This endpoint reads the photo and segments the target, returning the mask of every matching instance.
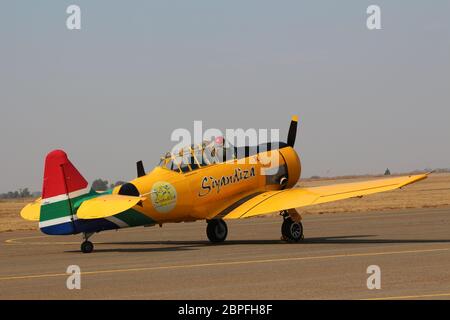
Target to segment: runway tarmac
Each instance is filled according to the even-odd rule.
[[[127,229],[96,234],[91,239],[95,245],[95,251],[89,255],[78,252],[82,236],[49,237],[37,231],[23,231],[0,233],[0,299],[383,299],[450,299],[450,208],[383,212],[311,215],[304,217],[305,240],[297,244],[290,244],[280,241],[281,217],[268,217],[228,222],[228,240],[222,245],[211,245],[206,238],[206,222],[170,224],[159,227]],[[81,269],[81,290],[68,290],[66,286],[68,276],[66,272],[68,265],[78,265]],[[381,290],[367,289],[367,268],[372,264],[381,268]]]

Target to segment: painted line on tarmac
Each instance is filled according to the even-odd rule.
[[[120,269],[102,270],[82,272],[81,275],[92,275],[105,274],[148,271],[182,269],[225,266],[270,263],[304,261],[318,260],[360,257],[381,256],[404,254],[409,254],[426,253],[450,251],[450,248],[436,248],[434,249],[408,250],[401,251],[362,253],[332,255],[316,256],[296,257],[272,259],[235,261],[199,264],[179,265],[160,266],[150,267],[136,268]],[[0,281],[13,280],[33,279],[40,278],[60,277],[69,275],[66,273],[55,273],[53,274],[16,275],[12,276],[0,277]]]
[[[373,298],[361,299],[362,300],[399,300],[406,299],[404,300],[411,299],[431,298],[442,297],[446,297],[450,296],[450,293],[439,293],[435,294],[427,294],[417,295],[401,296],[381,297],[377,298]]]

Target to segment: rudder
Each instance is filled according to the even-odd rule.
[[[45,162],[41,207],[39,227],[43,233],[54,235],[64,235],[77,233],[75,227],[74,221],[76,217],[73,207],[74,200],[89,193],[88,183],[71,162],[64,151],[60,150],[54,150],[47,155]]]

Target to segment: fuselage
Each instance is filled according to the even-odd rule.
[[[277,190],[293,187],[300,178],[301,170],[300,160],[295,150],[288,146],[282,146],[271,151],[255,152],[225,162],[205,165],[194,170],[183,172],[171,170],[163,166],[158,166],[145,176],[134,180],[129,183],[137,188],[137,194],[130,193],[129,195],[145,195],[147,199],[142,202],[142,206],[135,206],[136,210],[160,224],[171,222],[192,221],[204,219],[211,219],[224,213],[231,208],[258,194],[270,190]],[[113,194],[121,193],[123,186],[119,186],[112,191]]]
[[[147,174],[115,188],[101,193],[91,191],[76,198],[68,197],[65,211],[69,213],[59,220],[44,221],[41,216],[40,227],[41,231],[47,234],[59,235],[83,233],[91,233],[130,227],[160,225],[173,222],[187,222],[205,219],[207,220],[220,218],[236,207],[265,191],[292,188],[300,178],[301,170],[300,160],[295,150],[284,143],[278,144],[266,144],[250,148],[233,148],[233,154],[215,161],[205,159],[199,162],[195,149],[191,150],[194,163],[185,165],[181,164],[175,165],[173,160],[177,157],[171,154],[162,163]],[[144,199],[140,203],[132,208],[109,217],[87,220],[78,218],[76,212],[81,204],[87,199],[97,197],[106,194],[116,194],[140,197]],[[50,207],[46,205],[45,210],[52,210],[52,215],[59,215],[58,203]]]

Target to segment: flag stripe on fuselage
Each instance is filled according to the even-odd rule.
[[[219,213],[218,215],[214,216],[214,219],[221,219],[233,210],[241,205],[246,202],[259,195],[263,193],[264,192],[257,192],[246,196],[235,202]]]
[[[92,219],[79,219],[76,215],[76,211],[83,201],[109,193],[98,193],[89,189],[83,189],[72,192],[68,195],[61,195],[41,200],[41,210],[39,227],[45,234],[75,234],[83,232],[93,232],[116,229],[135,226],[146,225],[154,225],[155,221],[143,214],[135,210],[131,209],[108,218]]]
[[[90,192],[90,188],[86,188],[80,190],[69,193],[69,195],[65,194],[63,194],[49,198],[43,199],[41,201],[41,205],[47,205],[70,199],[74,200],[75,199],[85,195],[89,193]]]

